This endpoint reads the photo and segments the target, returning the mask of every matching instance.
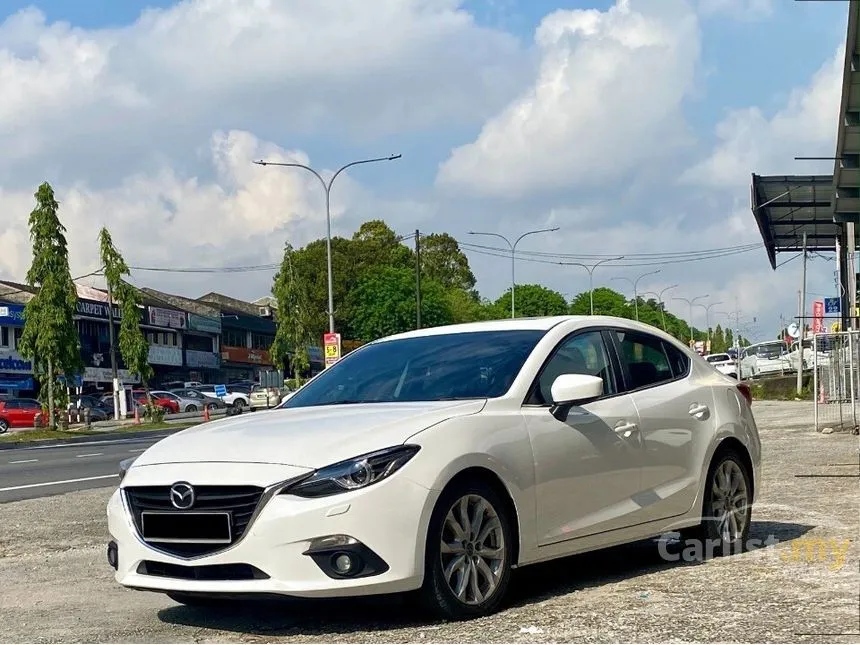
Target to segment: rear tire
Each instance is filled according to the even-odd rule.
[[[233,406],[240,410],[247,406],[247,402],[243,399],[239,398],[234,401]]]
[[[185,412],[197,412],[198,410],[197,406],[193,404],[191,404],[186,407]]]
[[[736,450],[727,449],[718,453],[712,461],[707,476],[702,512],[702,524],[682,530],[682,539],[694,539],[701,540],[706,548],[704,553],[716,555],[729,555],[743,552],[747,544],[751,523],[751,513],[752,479],[744,460]]]
[[[423,606],[432,613],[451,620],[461,620],[488,615],[497,610],[506,593],[510,578],[515,536],[509,516],[508,505],[492,487],[480,479],[470,479],[445,491],[438,501],[431,517],[425,550],[425,566],[424,583],[419,593]]]

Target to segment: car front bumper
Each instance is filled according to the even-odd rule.
[[[123,586],[143,590],[208,594],[274,594],[303,597],[341,597],[402,592],[420,588],[423,578],[424,546],[429,518],[438,495],[399,473],[366,489],[318,499],[306,499],[288,495],[276,495],[265,501],[256,518],[239,541],[219,552],[194,558],[185,558],[167,554],[148,545],[141,539],[133,522],[124,494],[118,489],[109,500],[107,511],[109,531],[115,545],[116,580]],[[359,577],[333,577],[317,562],[323,560],[306,553],[320,539],[328,536],[347,536],[384,564],[376,574]],[[219,571],[228,571],[225,567],[213,569],[213,565],[250,565],[264,574],[266,578],[219,579]],[[184,478],[194,482],[193,469]]]

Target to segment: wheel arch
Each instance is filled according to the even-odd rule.
[[[481,481],[492,487],[505,504],[512,525],[512,532],[515,537],[513,545],[513,553],[512,562],[516,564],[519,560],[521,549],[521,543],[523,539],[520,514],[514,496],[499,475],[491,469],[481,466],[469,466],[460,470],[449,479],[441,489],[440,497],[450,490],[466,481],[475,480]],[[425,550],[429,534],[425,532]]]
[[[755,468],[749,450],[746,445],[735,436],[726,436],[719,441],[714,450],[708,465],[708,472],[718,458],[729,452],[735,452],[741,458],[750,478],[750,485],[751,489],[750,499],[754,500],[757,493],[756,486]]]

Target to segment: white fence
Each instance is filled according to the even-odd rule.
[[[858,426],[858,406],[860,402],[860,344],[860,331],[848,331],[846,332],[816,334],[813,338],[812,348],[803,351],[812,355],[804,357],[813,370],[813,388],[815,404],[815,429],[820,432],[827,427],[835,430],[855,430]]]

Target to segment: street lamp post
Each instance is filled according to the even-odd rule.
[[[594,315],[593,308],[593,274],[596,268],[601,265],[608,262],[624,259],[624,256],[620,256],[615,258],[607,258],[599,261],[591,265],[587,265],[582,263],[570,262],[563,262],[563,264],[574,266],[579,266],[585,269],[589,275],[589,289],[590,311],[590,315]]]
[[[665,288],[659,292],[643,292],[643,295],[650,295],[652,294],[658,296],[658,303],[660,306],[662,325],[663,330],[666,331],[665,312],[665,304],[663,300],[663,294],[667,291],[675,288],[679,286],[678,284],[675,284]]]
[[[710,311],[711,307],[721,304],[724,304],[720,301],[706,305],[699,303],[695,306],[699,306],[705,309],[706,315],[706,325],[708,336],[708,340],[709,346],[711,339],[710,316]]]
[[[692,348],[694,342],[693,331],[693,307],[696,303],[696,301],[702,299],[707,298],[710,294],[703,294],[690,299],[682,297],[674,297],[673,300],[677,300],[687,302],[689,306],[689,317],[690,339],[690,345]]]
[[[625,277],[614,277],[613,280],[623,280],[629,282],[633,286],[634,298],[635,321],[639,322],[638,307],[638,283],[642,278],[660,273],[660,269],[645,273],[639,276],[635,280]]]
[[[559,231],[559,226],[553,228],[539,229],[526,232],[519,236],[512,244],[506,236],[496,233],[490,232],[468,231],[469,235],[480,235],[497,237],[505,241],[508,245],[511,251],[511,319],[515,318],[515,251],[516,247],[521,240],[527,236],[539,233]]]
[[[401,153],[384,157],[358,160],[345,164],[338,169],[326,183],[320,173],[311,167],[300,163],[272,162],[261,160],[252,163],[263,166],[276,166],[301,168],[310,172],[318,179],[324,188],[326,201],[326,224],[327,228],[326,237],[327,261],[328,315],[329,319],[329,333],[335,333],[334,318],[332,263],[331,230],[330,198],[331,187],[337,177],[346,169],[356,165],[395,160],[401,158]]]

